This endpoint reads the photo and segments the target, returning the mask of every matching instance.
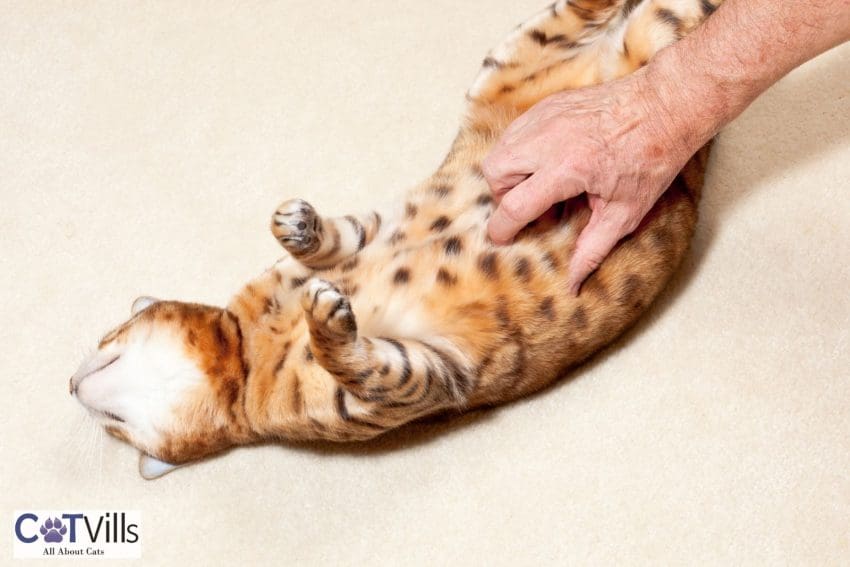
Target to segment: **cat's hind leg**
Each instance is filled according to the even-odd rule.
[[[302,297],[302,302],[311,337],[311,349],[315,358],[339,383],[346,390],[361,400],[374,403],[380,407],[406,411],[409,419],[444,408],[461,406],[472,388],[473,379],[469,370],[457,354],[442,344],[405,338],[359,336],[355,317],[347,298],[328,281],[313,278],[305,287]],[[400,421],[407,421],[402,414]]]
[[[319,215],[309,203],[301,199],[292,199],[281,204],[272,216],[271,229],[274,236],[291,255],[307,267],[319,269],[331,267],[356,253],[373,240],[381,225],[381,217],[376,211],[363,215],[348,215],[340,217],[326,218]]]

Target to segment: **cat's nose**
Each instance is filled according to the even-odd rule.
[[[107,360],[104,359],[104,355],[98,354],[86,360],[85,360],[75,374],[70,378],[69,391],[71,395],[76,395],[82,381],[89,376],[105,369],[114,363],[120,358],[120,354],[116,354]]]

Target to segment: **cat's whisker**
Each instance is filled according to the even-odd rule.
[[[103,478],[103,458],[105,439],[105,432],[102,427],[98,427],[97,443],[98,447],[98,456],[97,479],[96,492],[99,496],[102,494]]]
[[[90,470],[95,463],[95,454],[97,450],[97,444],[101,428],[97,422],[90,416],[86,413],[86,420],[89,426],[88,426],[85,437],[85,445],[83,449],[83,459],[86,464],[86,468]]]
[[[91,423],[89,414],[84,412],[78,415],[74,425],[72,426],[70,434],[72,438],[71,442],[74,455],[81,456],[85,456],[85,450],[90,434]]]

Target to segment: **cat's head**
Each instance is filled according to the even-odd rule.
[[[71,394],[114,436],[141,450],[140,471],[145,478],[160,476],[177,466],[249,440],[250,433],[244,413],[242,401],[246,370],[242,355],[242,335],[238,320],[226,310],[208,306],[139,298],[133,305],[131,319],[102,338],[96,351],[83,362],[70,381]]]

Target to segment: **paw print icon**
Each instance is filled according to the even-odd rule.
[[[42,535],[45,542],[54,543],[59,543],[63,541],[63,537],[67,532],[67,528],[58,517],[52,519],[48,518],[43,524],[39,530]]]

